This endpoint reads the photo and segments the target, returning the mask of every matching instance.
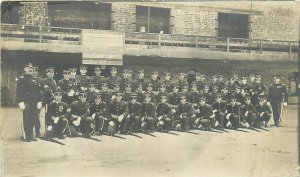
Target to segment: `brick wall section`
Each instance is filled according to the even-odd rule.
[[[32,25],[41,26],[45,26],[47,23],[45,16],[47,16],[47,2],[21,2],[21,7],[20,20],[19,20],[21,25]]]
[[[136,24],[135,26],[136,20],[136,14],[135,16],[136,11],[136,7],[134,4],[124,3],[112,3],[112,30],[124,32],[135,32],[136,30]]]
[[[216,27],[217,25],[216,20],[217,16],[217,12],[208,11],[204,11],[196,9],[171,9],[171,26],[171,32],[174,34],[189,34],[194,35],[211,36],[215,36],[216,34]]]

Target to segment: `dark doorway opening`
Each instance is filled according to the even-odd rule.
[[[1,23],[10,24],[19,24],[19,18],[20,6],[20,2],[12,2],[5,1],[1,3]]]

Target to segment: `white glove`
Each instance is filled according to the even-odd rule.
[[[57,117],[54,119],[54,123],[57,124],[59,120],[59,117]]]
[[[23,110],[25,109],[25,105],[24,102],[21,102],[18,104],[20,109]]]
[[[162,116],[160,116],[159,115],[158,120],[161,120],[162,118]]]
[[[181,113],[180,118],[182,118],[183,117]]]
[[[249,128],[249,125],[246,121],[245,126],[247,128]]]
[[[110,121],[109,124],[110,126],[114,126],[115,125],[113,121]]]
[[[78,117],[77,120],[73,121],[73,123],[75,126],[79,126],[80,125],[81,117]]]
[[[287,102],[284,102],[283,105],[284,106],[286,107],[287,106]]]
[[[74,96],[74,91],[73,90],[69,92],[68,95],[69,96],[71,97]],[[72,93],[72,91],[73,91],[73,92]]]
[[[230,118],[231,114],[230,112],[226,117],[227,120]]]
[[[176,113],[176,110],[174,109],[172,109],[172,113]]]
[[[261,117],[265,114],[264,113],[265,112],[260,113],[260,117]]]
[[[226,126],[228,127],[232,125],[230,121],[229,120]]]
[[[40,109],[42,108],[42,102],[38,102],[37,104],[37,108]]]
[[[90,117],[95,118],[95,113]]]
[[[250,111],[246,111],[245,114],[246,118],[248,116],[249,112]]]
[[[121,122],[122,122],[122,121],[124,117],[123,113],[122,115],[118,116],[118,121]]]
[[[51,125],[47,127],[47,130],[50,131],[52,130],[52,126]]]
[[[270,106],[270,102],[267,102],[267,105]]]
[[[113,95],[111,99],[112,100],[116,99],[115,98],[115,95]]]
[[[218,121],[216,121],[215,126],[216,128],[219,124]]]
[[[216,113],[217,111],[218,110],[213,110],[213,113]]]

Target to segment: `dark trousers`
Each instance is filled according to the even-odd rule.
[[[98,116],[95,116],[95,130],[100,132],[104,132],[102,131],[106,130],[107,126],[106,128],[107,124],[107,121],[104,116],[100,115],[96,115]]]
[[[228,120],[226,118],[226,123],[227,125],[228,121],[230,121],[230,122],[232,125],[234,129],[238,129],[239,125],[239,116],[237,115],[232,115],[228,118],[230,119]]]
[[[271,102],[271,105],[273,112],[274,123],[277,124],[279,123],[281,111],[281,102]]]
[[[224,123],[225,115],[224,113],[216,113],[215,116],[216,114],[215,119],[217,122],[218,120],[218,124],[219,122],[221,128],[224,127]]]
[[[158,122],[157,127],[159,130],[171,130],[172,128],[173,120],[169,117],[163,116],[163,118]]]
[[[192,122],[193,124],[193,119],[190,117],[186,116],[182,116],[181,123],[182,123],[182,127],[184,131],[189,131],[191,128]]]
[[[249,112],[247,116],[241,116],[242,121],[241,119],[242,122],[247,122],[252,128],[254,121],[255,123],[256,117],[256,115],[252,113]]]
[[[138,132],[140,130],[141,122],[141,117],[139,116],[129,116],[128,122],[127,127],[128,125],[128,130],[131,132]]]
[[[265,124],[269,124],[268,123],[271,117],[271,114],[265,112],[262,116],[258,115],[256,116],[258,117],[255,123],[258,125],[260,125],[261,122],[265,121]]]
[[[114,131],[118,132],[116,131],[120,131],[121,134],[126,134],[128,132],[127,123],[128,125],[128,120],[127,116],[124,116],[124,117],[120,123],[119,120],[115,119],[113,119],[109,120],[114,122],[116,126],[116,130]]]
[[[25,103],[25,109],[23,111],[23,128],[25,139],[29,139],[32,138],[33,132],[33,127],[35,126],[36,132],[38,130],[39,133],[39,129],[36,128],[40,128],[40,126],[36,126],[37,125],[40,125],[37,123],[40,123],[39,118],[39,111],[36,106],[36,104],[30,103]]]
[[[56,123],[52,122],[52,123],[46,126],[48,127],[50,125],[52,126],[52,130],[51,131],[47,130],[47,136],[54,137],[60,137],[65,134],[66,131],[68,127],[68,119],[66,118],[59,118],[58,122]]]

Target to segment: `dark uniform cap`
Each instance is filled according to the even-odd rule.
[[[238,77],[238,74],[234,74],[231,76],[235,77]]]
[[[243,80],[247,80],[247,76],[244,76],[240,78]]]
[[[216,94],[215,98],[222,98],[221,94]]]
[[[143,84],[138,84],[137,87],[139,87],[143,88]]]
[[[102,86],[106,86],[107,88],[108,84],[106,83],[102,83],[101,87]]]
[[[72,72],[69,70],[63,70],[63,74],[70,74]]]
[[[101,67],[99,66],[95,66],[94,70],[97,71],[101,71]]]
[[[167,98],[167,94],[163,94],[159,97],[162,99],[163,98]]]
[[[128,73],[130,71],[128,69],[124,69],[123,72],[124,73]]]
[[[87,84],[90,86],[88,87],[95,87],[95,85],[96,84],[92,83]]]
[[[137,98],[137,94],[134,93],[129,96],[132,98]]]
[[[257,74],[256,77],[262,77],[262,75],[261,74]]]
[[[225,86],[221,89],[224,90],[228,90],[228,88],[229,87]]]
[[[165,72],[165,76],[166,75],[170,76],[172,74],[169,72]]]
[[[166,86],[165,84],[162,84],[158,87],[163,88],[167,87]]]
[[[96,92],[95,97],[96,98],[101,98],[101,92]]]
[[[151,98],[151,94],[147,93],[144,94],[145,98]]]
[[[72,72],[77,72],[77,68],[76,67],[72,67],[68,69]]]
[[[86,70],[87,68],[88,67],[84,65],[80,65],[80,70]]]
[[[232,76],[229,80],[233,81],[234,79]]]
[[[129,75],[130,74],[133,74],[133,71],[132,70],[128,70]]]
[[[200,77],[205,78],[207,76],[205,74],[201,74]]]
[[[209,88],[209,85],[205,84],[204,87],[205,88]]]
[[[232,97],[231,96],[230,101],[231,101],[235,100],[234,101],[238,100],[234,97]]]
[[[60,88],[59,88],[54,92],[54,96],[61,96],[62,94],[62,92]]]
[[[180,76],[185,76],[186,74],[182,72],[177,74]]]
[[[256,76],[252,73],[248,76],[250,77],[254,77]]]
[[[119,83],[114,83],[113,86],[115,87],[119,87],[120,86]]]
[[[211,78],[217,78],[217,75],[212,75]]]
[[[200,73],[196,73],[196,76],[202,76],[202,74]]]
[[[111,67],[111,70],[117,70],[117,68],[115,67]]]
[[[218,78],[223,78],[223,76],[224,75],[220,74],[219,73]]]
[[[236,89],[240,89],[242,88],[238,85],[236,85],[235,87]]]
[[[251,102],[251,97],[249,96],[247,96],[246,95],[245,100],[250,100]]]
[[[153,71],[152,74],[154,74],[158,75],[158,71]]]
[[[182,88],[187,89],[189,88],[188,85],[183,85]]]
[[[54,67],[48,67],[46,70],[46,72],[54,72]]]
[[[133,86],[130,84],[126,84],[126,86],[124,87],[130,88]]]
[[[186,95],[181,95],[180,98],[181,99],[179,100],[186,99]]]
[[[215,85],[214,84],[213,89],[219,89],[219,86]]]
[[[191,85],[191,87],[197,87],[197,83],[196,82],[192,82]]]
[[[144,69],[140,69],[139,68],[138,73],[144,73]]]
[[[200,100],[201,101],[206,101],[206,98],[205,97],[201,97]]]
[[[278,74],[274,74],[273,77],[280,77],[280,75]]]
[[[28,63],[28,64],[23,67],[26,68],[32,68],[33,66],[33,64],[32,63]]]
[[[79,95],[81,97],[87,97],[87,93],[85,92],[80,92]]]
[[[122,97],[123,93],[122,95],[122,92],[116,92],[115,95],[117,97]]]
[[[148,82],[147,87],[152,87],[153,86],[150,82],[149,84]]]
[[[178,87],[179,86],[175,85],[173,87],[174,90],[175,88],[178,89]]]

